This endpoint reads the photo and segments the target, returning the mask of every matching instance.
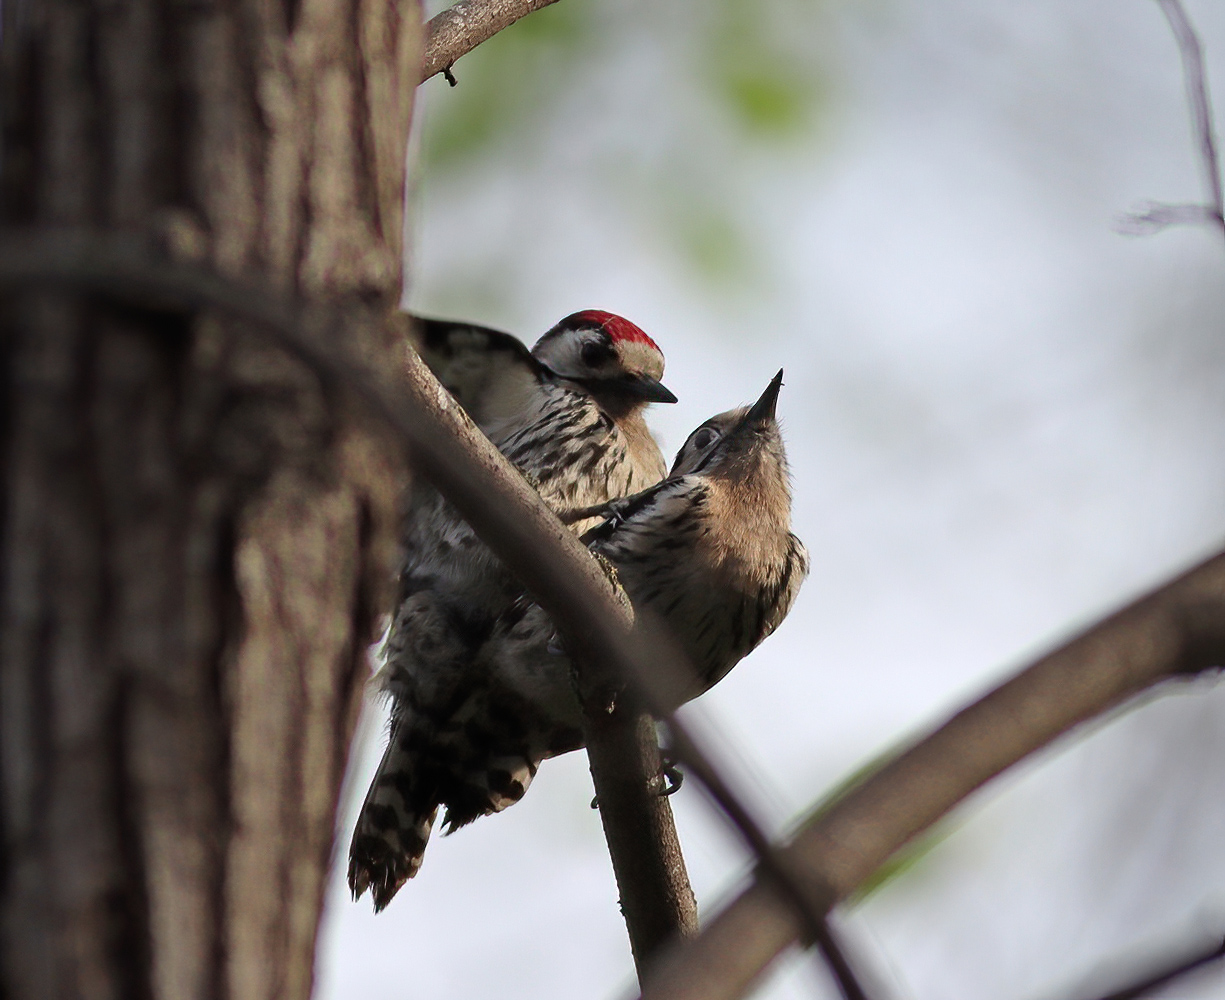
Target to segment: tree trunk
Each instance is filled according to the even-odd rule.
[[[27,998],[306,998],[332,838],[333,813],[378,617],[387,607],[404,460],[390,440],[294,360],[252,339],[236,319],[155,308],[118,289],[110,297],[34,290],[0,301],[0,525],[0,995]],[[335,302],[360,313],[348,334],[369,359],[395,364],[395,343],[383,318],[399,297],[403,168],[412,91],[419,74],[420,15],[416,4],[353,0],[5,0],[0,95],[3,102],[0,218],[5,225],[123,230],[165,253],[285,295]]]

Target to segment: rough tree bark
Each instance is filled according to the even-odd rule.
[[[395,498],[405,475],[399,449],[290,357],[245,336],[238,321],[215,314],[140,308],[107,296],[26,292],[0,301],[0,525],[0,995],[31,997],[308,997],[316,927],[331,843],[334,805],[394,548]],[[144,237],[166,255],[196,261],[279,294],[343,303],[357,317],[347,335],[368,358],[393,360],[393,334],[382,318],[398,299],[403,167],[412,90],[419,74],[420,14],[412,0],[17,0],[3,4],[1,220],[5,226],[90,226]]]

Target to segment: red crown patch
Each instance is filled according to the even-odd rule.
[[[592,309],[575,313],[563,320],[560,325],[573,329],[579,326],[590,325],[599,326],[607,332],[614,343],[623,342],[634,342],[646,344],[662,355],[660,348],[641,328],[623,317],[606,311]]]

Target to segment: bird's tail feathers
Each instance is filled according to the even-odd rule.
[[[478,767],[468,770],[458,788],[451,789],[446,797],[446,814],[444,820],[444,835],[448,835],[480,817],[501,811],[519,801],[525,793],[538,769],[538,761],[518,753],[489,758]]]
[[[355,901],[370,889],[376,912],[385,908],[402,885],[419,870],[439,805],[437,789],[431,788],[420,765],[420,751],[404,746],[393,729],[390,742],[363,804],[350,847],[348,881]]]

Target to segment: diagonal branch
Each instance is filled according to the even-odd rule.
[[[1065,733],[1167,678],[1189,675],[1225,663],[1225,554],[1220,554],[1136,602],[1041,659],[958,714],[810,819],[784,850],[794,869],[829,887],[831,904],[847,897],[897,851],[998,774]],[[768,964],[803,933],[790,908],[769,884],[760,880],[720,913],[698,938],[673,950],[655,967],[643,990],[644,1000],[721,1000],[742,996]]]
[[[455,4],[429,20],[426,26],[427,38],[420,82],[443,72],[454,87],[455,82],[449,70],[459,58],[500,31],[533,12],[556,2],[556,0],[459,0]]]

